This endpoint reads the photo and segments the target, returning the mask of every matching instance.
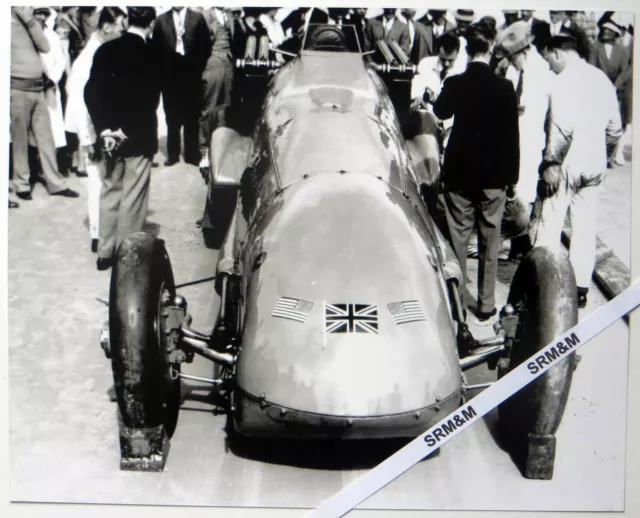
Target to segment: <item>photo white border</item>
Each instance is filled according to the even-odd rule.
[[[156,506],[92,505],[75,504],[9,503],[9,450],[8,405],[9,398],[7,333],[2,337],[3,353],[0,357],[0,423],[8,423],[0,428],[0,468],[2,472],[0,488],[1,515],[12,517],[60,517],[69,518],[94,516],[98,518],[129,517],[159,518],[172,517],[179,514],[181,518],[208,517],[287,518],[304,516],[308,511],[300,509]],[[639,310],[630,318],[630,354],[629,359],[625,511],[615,516],[640,517],[640,411],[640,353],[636,348],[640,340],[640,315]],[[408,0],[400,2],[373,0],[330,0],[323,6],[348,7],[383,7],[390,6],[423,8],[428,7],[490,9],[520,8],[594,10],[599,11],[610,10],[634,12],[637,21],[640,17],[640,0],[581,1],[517,0],[482,0],[474,2],[460,0],[450,5],[444,1],[424,1]],[[636,129],[632,167],[632,187],[631,264],[632,280],[639,274],[640,240],[633,240],[634,230],[640,227],[640,183],[636,179],[640,163],[636,158],[640,143],[640,132]],[[7,253],[7,211],[0,212],[0,320],[0,329],[8,330]],[[500,518],[531,517],[557,518],[594,516],[601,513],[579,512],[553,512],[465,511],[464,518],[496,517]],[[461,511],[413,511],[365,510],[349,512],[348,517],[377,517],[412,518],[416,517],[449,518],[463,514]],[[0,110],[5,117],[5,144],[0,147],[0,163],[8,164],[9,98],[9,75],[0,84],[0,99],[6,99]],[[298,7],[304,4],[321,6],[320,2],[278,1],[233,0],[224,4],[247,7],[272,5]],[[0,39],[0,60],[8,69],[10,52],[10,16],[5,16],[0,22],[5,26]],[[634,120],[638,121],[638,92],[640,88],[639,43],[635,40],[634,51],[636,65],[634,71],[635,93]],[[63,2],[67,5],[113,5],[118,2]],[[212,3],[177,1],[167,5],[199,5]],[[156,5],[153,2],[131,2],[129,5]],[[2,175],[2,182],[7,181],[9,175]],[[23,5],[23,2],[13,2],[9,5]],[[5,14],[10,9],[7,4]]]

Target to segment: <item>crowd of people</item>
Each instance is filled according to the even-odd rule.
[[[395,42],[418,69],[411,86],[410,110],[429,110],[437,120],[442,159],[443,197],[448,235],[464,269],[472,229],[478,228],[480,274],[476,313],[481,322],[494,315],[494,293],[501,224],[508,200],[517,199],[531,215],[531,232],[512,241],[512,253],[524,253],[534,244],[559,244],[564,215],[569,207],[573,224],[571,255],[579,288],[580,305],[584,305],[595,258],[595,202],[606,168],[625,163],[622,143],[631,133],[633,20],[621,13],[611,12],[504,10],[499,17],[481,16],[470,9],[442,10],[339,8],[321,9],[154,7],[11,7],[11,189],[20,201],[9,197],[10,209],[31,198],[32,183],[41,181],[50,195],[79,197],[66,183],[70,174],[87,178],[91,249],[98,254],[97,269],[109,269],[119,243],[130,233],[141,230],[147,211],[151,167],[158,148],[157,111],[161,98],[167,125],[166,167],[179,163],[183,144],[184,162],[207,170],[213,114],[216,107],[240,102],[234,82],[234,59],[243,57],[248,35],[267,36],[273,49],[294,49],[309,23],[353,24],[367,61],[378,59],[377,41]]]

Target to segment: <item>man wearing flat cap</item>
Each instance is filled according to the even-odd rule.
[[[533,46],[534,37],[530,32],[529,24],[524,21],[517,21],[499,34],[496,43],[502,53],[517,72],[516,94],[519,110],[518,120],[520,136],[519,145],[520,149],[519,178],[516,188],[517,199],[523,204],[527,212],[526,218],[528,222],[536,197],[539,166],[546,139],[544,127],[549,108],[551,88],[554,77],[547,63]],[[512,240],[512,257],[526,253],[530,247],[526,234],[522,239]]]
[[[531,238],[533,246],[544,246],[560,249],[561,234],[568,210],[571,222],[572,236],[569,255],[576,279],[579,307],[585,307],[595,261],[598,195],[607,167],[607,162],[622,134],[622,130],[615,89],[604,73],[582,59],[578,52],[578,40],[570,31],[553,37],[546,44],[543,55],[556,75],[552,84],[546,143],[538,188],[538,196],[531,228]]]

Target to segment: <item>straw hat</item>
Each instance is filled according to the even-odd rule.
[[[496,39],[496,44],[501,48],[505,55],[510,56],[519,52],[528,47],[532,42],[534,38],[531,34],[529,24],[523,21],[519,21],[514,23],[499,33]]]

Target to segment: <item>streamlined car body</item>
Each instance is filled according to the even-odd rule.
[[[470,335],[457,292],[462,280],[456,258],[425,206],[421,192],[436,179],[438,150],[428,115],[398,116],[398,99],[390,98],[415,71],[395,48],[395,61],[382,65],[369,62],[347,27],[310,26],[299,53],[285,65],[251,55],[237,66],[249,75],[268,70],[268,82],[249,133],[228,106],[220,108],[211,141],[208,218],[211,225],[225,231],[218,258],[215,287],[222,300],[212,336],[191,329],[185,301],[175,291],[169,260],[161,242],[143,234],[133,235],[120,247],[112,278],[108,350],[112,360],[121,419],[122,468],[127,469],[162,469],[169,438],[177,423],[182,365],[198,353],[219,365],[220,378],[209,380],[225,392],[232,433],[248,437],[337,438],[351,439],[415,437],[464,402],[463,370],[487,360],[507,373],[513,348],[531,353],[548,343],[544,339],[572,326],[577,316],[573,275],[566,259],[545,249],[534,250],[523,263],[527,277],[518,281],[491,339],[478,342]],[[560,421],[573,369],[563,367],[545,378],[522,403],[523,414],[546,417],[519,425],[519,414],[508,416],[508,424],[529,449],[528,476],[548,479],[554,462],[548,446]],[[526,306],[542,288],[547,309]],[[233,210],[216,222],[219,199]],[[531,433],[545,444],[532,448]]]

